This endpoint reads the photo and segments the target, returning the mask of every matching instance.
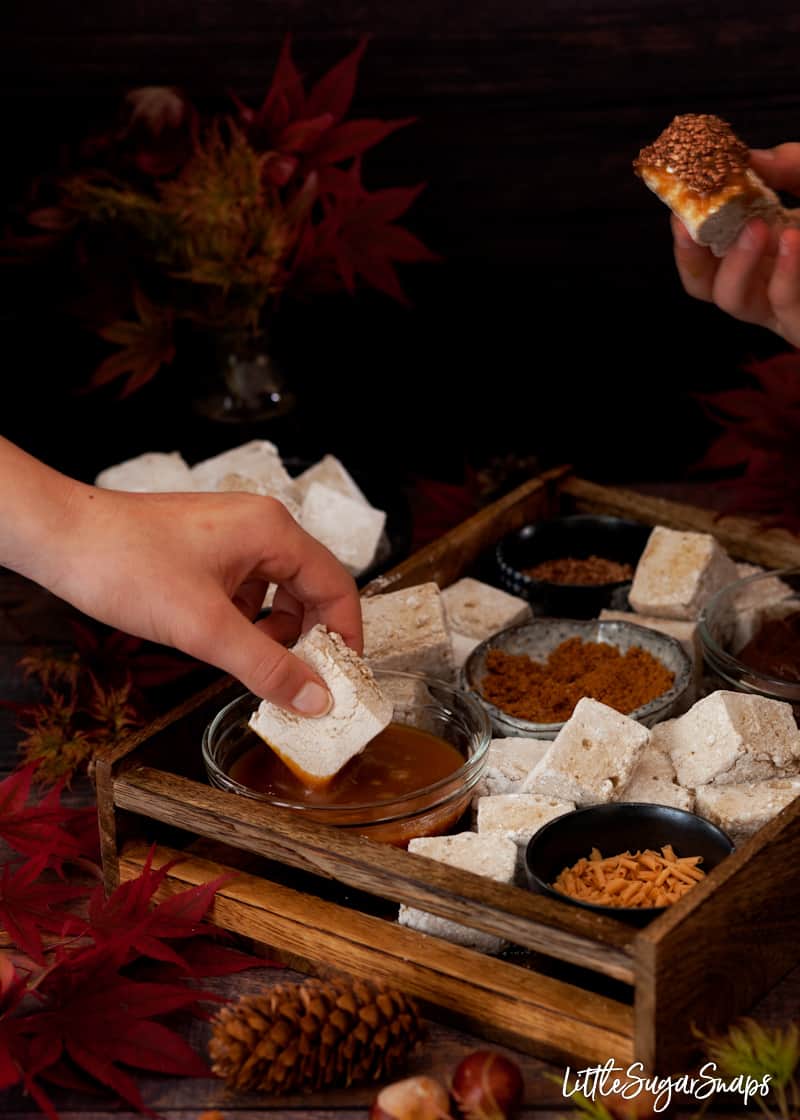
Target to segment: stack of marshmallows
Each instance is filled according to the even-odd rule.
[[[294,479],[288,472],[275,445],[266,440],[254,440],[189,466],[179,453],[149,452],[106,469],[97,476],[96,484],[107,489],[143,492],[220,492],[241,491],[272,497],[282,502],[308,533],[323,543],[355,577],[372,565],[388,547],[385,531],[386,513],[373,507],[349,473],[337,458],[328,454]]]

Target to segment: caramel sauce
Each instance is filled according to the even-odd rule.
[[[731,175],[725,186],[709,194],[702,193],[682,183],[678,176],[662,168],[648,166],[642,169],[643,176],[651,187],[671,205],[682,210],[691,209],[693,219],[697,220],[713,209],[717,209],[734,197],[739,197],[748,204],[757,200],[761,196],[753,187],[745,171]]]
[[[231,778],[241,785],[277,800],[313,806],[356,806],[400,799],[451,775],[466,762],[457,748],[435,734],[407,725],[391,722],[323,788],[309,788],[288,768],[278,755],[253,734],[253,743],[231,765],[228,772]]]

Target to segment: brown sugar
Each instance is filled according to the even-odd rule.
[[[565,557],[543,561],[533,567],[523,569],[524,574],[535,580],[565,585],[600,585],[632,579],[634,572],[632,565],[594,555],[584,558]]]
[[[523,654],[513,654],[500,650],[489,650],[486,659],[486,671],[481,687],[484,697],[502,711],[519,718],[538,723],[554,723],[567,721],[580,698],[588,696],[624,714],[628,714],[669,690],[674,682],[674,674],[645,649],[635,646],[624,652],[607,643],[585,642],[576,637],[564,641],[551,652],[546,662],[538,662]]]

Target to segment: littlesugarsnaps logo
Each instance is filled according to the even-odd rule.
[[[637,1062],[625,1067],[616,1064],[613,1059],[609,1059],[605,1064],[572,1071],[568,1066],[565,1071],[562,1086],[563,1097],[570,1098],[577,1094],[595,1103],[604,1097],[613,1095],[628,1100],[633,1100],[643,1092],[652,1094],[654,1112],[659,1113],[668,1109],[675,1094],[689,1096],[699,1101],[707,1100],[720,1091],[742,1095],[744,1107],[755,1097],[767,1097],[771,1075],[758,1078],[743,1074],[728,1080],[717,1076],[717,1065],[708,1061],[696,1074],[671,1077],[646,1076],[642,1063]]]

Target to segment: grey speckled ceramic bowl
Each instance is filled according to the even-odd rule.
[[[564,722],[542,724],[524,720],[505,712],[484,698],[481,689],[488,651],[498,649],[514,654],[523,654],[543,662],[555,648],[567,639],[578,637],[585,642],[604,642],[615,646],[624,652],[635,645],[645,649],[666,666],[675,676],[673,687],[647,704],[627,714],[648,727],[673,715],[692,681],[692,663],[680,643],[668,635],[625,621],[538,618],[503,630],[487,639],[473,650],[462,669],[462,686],[476,695],[486,709],[497,735],[554,739]]]

